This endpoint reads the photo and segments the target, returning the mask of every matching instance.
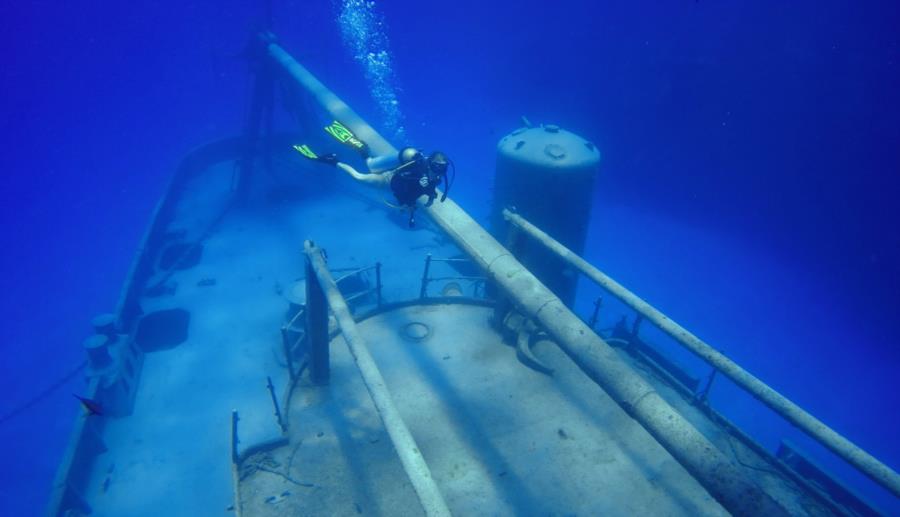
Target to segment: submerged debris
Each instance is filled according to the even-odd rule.
[[[242,481],[255,474],[263,472],[275,475],[280,477],[286,481],[295,485],[310,488],[315,488],[315,484],[297,480],[290,476],[290,463],[283,468],[283,464],[275,459],[269,454],[265,453],[266,454],[246,460],[240,467],[239,480]],[[289,460],[293,462],[293,455]]]
[[[215,278],[211,278],[207,277],[208,278],[204,278],[197,282],[197,286],[200,287],[204,287],[215,286],[217,282]]]
[[[278,495],[269,496],[265,499],[265,503],[275,505],[282,503],[285,499],[291,495],[290,491],[285,491]]]

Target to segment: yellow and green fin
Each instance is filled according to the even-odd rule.
[[[349,129],[338,121],[334,120],[330,125],[325,127],[325,131],[335,138],[336,140],[357,150],[358,151],[365,153],[367,148],[366,144],[355,136]]]
[[[302,145],[294,145],[293,148],[307,158],[313,160],[317,160],[318,156],[308,147],[309,146],[304,144]]]

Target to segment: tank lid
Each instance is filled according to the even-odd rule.
[[[539,127],[523,128],[518,128],[500,140],[498,144],[498,152],[511,159],[528,163],[534,165],[544,165],[549,167],[570,168],[582,168],[594,166],[600,161],[600,151],[590,142],[556,125],[547,124]]]

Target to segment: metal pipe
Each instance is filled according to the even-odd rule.
[[[295,60],[280,46],[274,42],[274,37],[269,33],[263,33],[261,37],[267,53],[292,78],[302,87],[310,93],[314,98],[334,119],[339,121],[348,128],[359,138],[368,145],[372,158],[367,159],[367,164],[372,168],[382,168],[381,162],[388,158],[396,160],[397,150],[361,118],[358,114],[326,87],[304,67]]]
[[[427,516],[447,516],[451,514],[414,439],[393,402],[385,382],[360,333],[345,301],[333,280],[319,249],[310,241],[306,241],[304,247],[308,262],[313,270],[325,294],[326,300],[334,315],[378,413],[386,429]]]
[[[751,374],[722,354],[612,279],[564,246],[517,214],[504,210],[505,219],[557,254],[563,259],[636,311],[640,318],[645,318],[685,347],[729,378],[767,406],[895,495],[900,497],[900,477],[897,473]],[[636,332],[637,322],[632,332]]]
[[[728,510],[738,515],[787,515],[786,511],[767,494],[749,480],[744,473],[683,417],[667,403],[605,343],[469,215],[448,197],[444,202],[423,208],[443,231],[455,241],[519,307],[522,313],[541,323],[567,354],[636,420]],[[303,68],[294,76],[336,118],[349,109]],[[353,117],[340,120],[363,139],[370,138],[369,146],[392,147],[351,110]],[[267,44],[270,55],[290,72],[297,63],[275,44]]]

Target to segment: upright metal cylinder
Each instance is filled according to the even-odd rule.
[[[593,144],[574,134],[551,124],[538,127],[517,129],[502,139],[498,145],[492,215],[492,230],[501,241],[507,227],[502,214],[503,209],[510,207],[549,232],[571,249],[583,252],[590,218],[593,189],[601,155]],[[542,247],[523,243],[519,258],[535,275],[569,306],[573,303],[577,278],[568,265]]]
[[[105,313],[96,316],[93,318],[91,323],[95,331],[95,333],[107,336],[111,341],[117,338],[117,315],[110,313]]]
[[[319,385],[329,384],[330,376],[330,362],[328,324],[328,308],[323,290],[316,276],[312,263],[307,256],[306,265],[306,308],[307,338],[310,349],[310,373],[313,383]]]
[[[96,334],[84,340],[83,346],[88,355],[90,368],[95,371],[101,371],[110,366],[112,362],[112,358],[109,352],[108,347],[110,340],[106,335],[100,334]]]

